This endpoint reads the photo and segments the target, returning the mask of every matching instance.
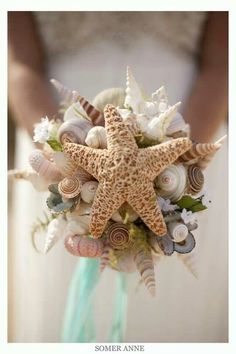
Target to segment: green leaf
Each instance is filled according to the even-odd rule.
[[[47,140],[47,142],[51,148],[55,151],[62,151],[62,145],[55,139],[51,139]]]
[[[182,209],[191,210],[189,211],[196,212],[207,209],[206,206],[204,206],[199,198],[195,199],[188,195],[184,195],[180,200],[175,203]]]

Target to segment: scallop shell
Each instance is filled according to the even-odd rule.
[[[57,136],[59,141],[63,144],[67,142],[78,143],[84,145],[86,137],[89,131],[93,126],[91,122],[85,118],[77,117],[66,121],[62,124],[58,130]]]
[[[29,157],[29,162],[31,166],[39,175],[43,177],[47,180],[51,182],[56,182],[60,180],[61,178],[61,174],[57,167],[50,161],[46,159],[44,155],[41,150],[37,149],[36,149],[31,152],[31,153]]]
[[[63,236],[67,223],[65,219],[64,218],[59,216],[59,217],[52,220],[50,222],[48,226],[46,235],[45,239],[44,252],[45,254],[52,248],[59,238]]]
[[[179,253],[187,253],[191,252],[193,248],[194,248],[196,243],[194,237],[190,231],[188,234],[188,235],[185,240],[179,243],[175,242],[174,243],[174,250]]]
[[[72,198],[76,197],[80,192],[81,190],[81,185],[80,181],[77,177],[73,176],[75,177],[66,177],[61,181],[59,182],[58,186],[58,190],[62,197],[69,199]]]
[[[155,296],[155,279],[154,266],[152,257],[151,252],[146,252],[143,250],[139,250],[134,256],[134,261],[139,272],[144,282],[144,283],[152,296]]]
[[[158,195],[169,199],[172,201],[176,201],[180,199],[184,193],[186,188],[187,177],[187,173],[185,167],[179,164],[177,165],[171,165],[166,168],[156,179],[155,182],[158,188]]]
[[[190,165],[188,168],[187,172],[188,176],[188,192],[193,195],[199,193],[203,187],[204,183],[204,176],[202,172],[201,168],[195,165]]]
[[[34,171],[20,170],[9,170],[8,173],[8,179],[11,180],[18,180],[20,179],[25,180],[31,182],[34,188],[38,191],[47,191],[48,189],[48,182],[44,177],[40,176],[35,172]]]
[[[124,224],[120,223],[115,223],[108,227],[108,228],[106,232],[108,243],[115,249],[124,249],[130,246],[131,244],[131,239],[128,228]]]
[[[141,107],[144,103],[144,101],[142,93],[139,86],[136,81],[129,67],[127,67],[126,84],[126,95],[124,105],[127,108],[132,108],[133,113],[138,114],[136,113],[141,113],[140,110]]]
[[[188,230],[187,226],[183,223],[179,222],[171,222],[167,224],[168,229],[170,234],[176,243],[177,242],[181,242],[185,240],[188,235]]]
[[[104,115],[98,110],[82,96],[78,95],[77,99],[80,103],[87,115],[91,120],[93,124],[93,125],[97,126],[98,125],[103,125],[103,127],[105,123],[104,120]]]
[[[111,219],[119,223],[123,223],[124,221],[121,215],[123,213],[125,217],[127,214],[127,221],[132,222],[133,222],[138,219],[139,216],[138,215],[128,203],[124,203],[112,216]]]
[[[176,113],[170,123],[168,127],[167,126],[166,134],[171,136],[172,135],[177,132],[178,132],[182,131],[187,133],[188,136],[189,134],[190,129],[188,124],[186,124],[182,116],[179,112],[176,112]]]
[[[95,148],[99,148],[103,149],[107,148],[107,139],[106,130],[104,127],[100,126],[95,126],[89,131],[85,140],[85,143],[90,147]]]
[[[196,254],[193,250],[193,252],[184,254],[179,254],[178,252],[178,257],[184,264],[187,268],[192,274],[195,278],[198,278],[198,264]]]
[[[103,112],[106,105],[107,104],[111,104],[115,106],[116,107],[123,107],[125,98],[125,92],[123,88],[111,88],[104,90],[97,95],[96,96],[92,102],[95,108],[96,108],[101,112]]]
[[[72,91],[70,90],[57,80],[55,79],[51,79],[50,81],[54,87],[55,87],[59,94],[64,104],[65,102],[67,105],[71,105],[72,103],[76,102],[76,101],[78,94],[76,91]]]
[[[81,198],[82,198],[84,202],[88,203],[92,203],[92,202],[94,199],[96,192],[97,189],[99,184],[97,181],[91,181],[84,183],[81,189]]]
[[[100,239],[95,239],[84,236],[74,235],[76,236],[70,236],[65,239],[65,246],[68,251],[72,254],[76,256],[93,258],[100,257],[102,254],[104,246],[103,241]]]
[[[63,176],[72,176],[76,172],[78,168],[74,161],[70,159],[66,156],[64,152],[55,152],[53,156],[53,159],[57,167],[60,171]]]

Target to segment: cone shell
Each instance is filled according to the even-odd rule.
[[[93,239],[86,236],[82,236],[76,235],[74,236],[70,236],[66,238],[65,242],[65,246],[68,251],[72,254],[76,256],[85,257],[95,258],[101,256],[104,248],[103,241],[100,239]]]
[[[55,152],[53,156],[53,159],[57,167],[60,171],[63,176],[72,176],[76,172],[78,168],[74,161],[70,159],[66,156],[64,152]]]
[[[80,103],[87,115],[91,120],[94,126],[95,125],[104,125],[104,115],[98,110],[82,96],[78,95],[77,99]]]
[[[155,182],[158,188],[158,195],[169,199],[172,201],[176,201],[181,198],[185,191],[186,187],[187,179],[187,175],[185,167],[180,164],[176,165],[171,165],[166,168],[157,178]]]
[[[147,288],[152,296],[155,296],[155,279],[154,266],[152,257],[151,252],[146,251],[142,250],[140,250],[135,254],[134,259],[134,261],[139,272]]]
[[[112,248],[117,249],[124,249],[130,246],[131,244],[131,238],[128,229],[125,224],[119,223],[115,223],[110,226],[109,227],[106,232],[107,238],[107,240]]]
[[[198,278],[198,267],[196,254],[193,250],[193,252],[184,254],[179,254],[178,252],[178,257],[184,264],[187,268],[192,274],[195,278]]]
[[[95,127],[94,127],[89,131],[85,140],[85,143],[90,147],[95,148],[99,148],[103,149],[107,148],[107,140],[106,129],[102,126],[97,126]]]
[[[66,220],[62,217],[58,217],[50,221],[50,222],[48,226],[46,235],[45,239],[44,252],[45,254],[52,248],[59,238],[63,236],[67,224]]]
[[[195,194],[199,193],[203,187],[204,183],[204,176],[202,172],[201,168],[196,165],[190,165],[188,168],[187,172],[188,178],[188,192],[194,195]]]
[[[67,142],[77,143],[80,144],[84,145],[86,137],[89,131],[93,126],[91,122],[88,120],[84,118],[77,117],[66,121],[62,124],[58,130],[57,136],[59,141],[63,144]]]
[[[170,234],[176,243],[177,242],[181,242],[185,240],[188,235],[188,230],[187,226],[183,223],[179,222],[171,222],[166,225],[168,225],[168,229]]]
[[[97,189],[99,184],[97,181],[91,181],[84,183],[81,189],[81,197],[84,202],[88,203],[92,203],[94,199],[96,192]]]
[[[56,182],[60,180],[61,178],[61,174],[57,167],[50,161],[46,159],[44,155],[41,150],[37,149],[36,149],[31,152],[31,153],[29,157],[29,162],[31,166],[39,175],[43,177],[47,180],[51,182]]]
[[[58,185],[58,190],[62,197],[69,199],[72,198],[76,197],[80,192],[81,190],[81,184],[78,178],[74,176],[75,177],[65,177]]]

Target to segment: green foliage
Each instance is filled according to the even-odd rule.
[[[55,151],[62,151],[63,149],[62,150],[62,145],[55,139],[51,139],[47,140],[47,142],[51,148]]]
[[[182,209],[186,208],[184,209],[194,212],[198,212],[207,209],[207,207],[206,206],[202,204],[202,202],[200,198],[196,198],[196,199],[193,198],[189,195],[184,195],[180,200],[175,203]]]

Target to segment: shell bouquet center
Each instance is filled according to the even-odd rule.
[[[9,176],[15,179],[27,179],[39,191],[48,190],[46,220],[34,224],[33,237],[43,228],[45,235],[44,253],[48,252],[59,239],[63,239],[67,251],[77,257],[100,257],[100,272],[106,267],[123,272],[132,272],[137,270],[151,295],[155,296],[155,277],[154,266],[162,258],[176,254],[196,277],[192,251],[195,246],[194,230],[198,227],[197,215],[208,207],[209,200],[204,189],[204,172],[216,152],[220,149],[225,137],[214,143],[202,143],[192,142],[190,138],[190,128],[178,111],[180,103],[170,106],[164,86],[157,90],[149,98],[145,98],[130,69],[127,69],[126,89],[112,88],[99,93],[91,104],[76,91],[71,91],[55,80],[51,80],[61,98],[61,103],[57,118],[52,119],[44,118],[35,127],[34,141],[42,144],[42,149],[34,149],[30,155],[29,160],[32,170],[24,171],[9,171]]]

